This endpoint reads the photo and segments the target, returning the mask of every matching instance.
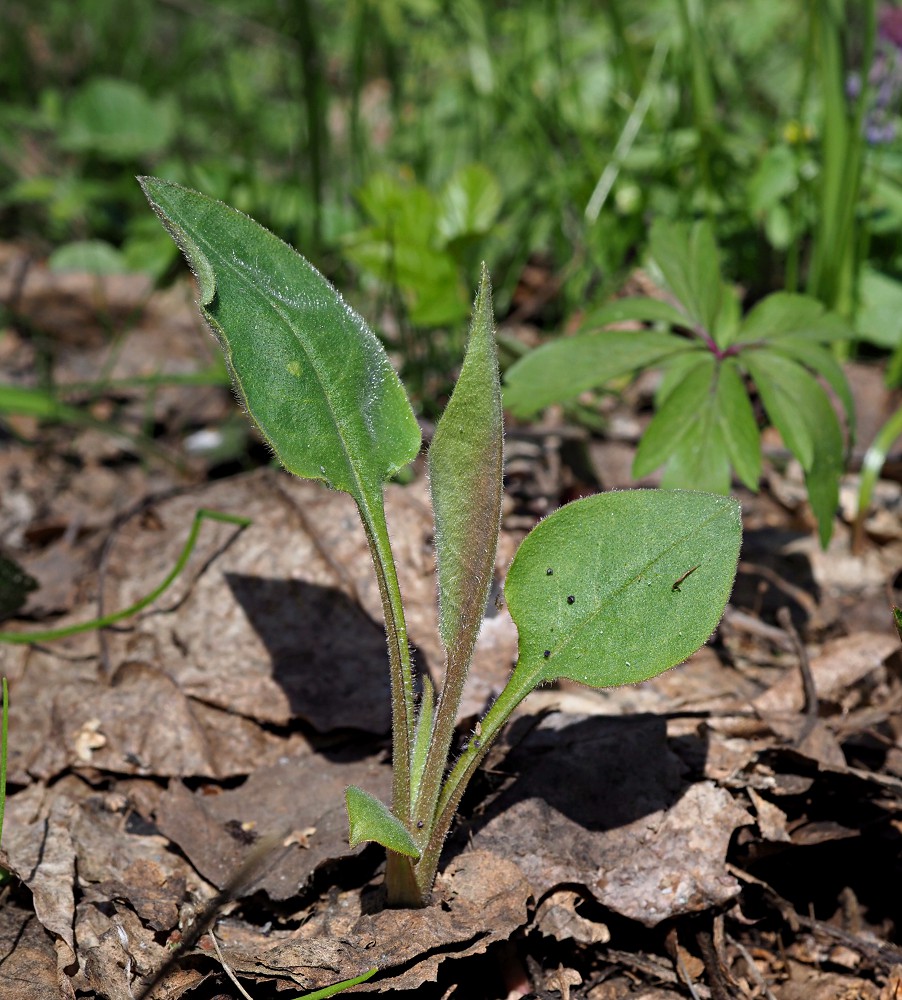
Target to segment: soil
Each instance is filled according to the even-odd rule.
[[[776,438],[766,437],[767,473],[759,495],[741,492],[745,537],[736,588],[717,634],[687,664],[639,686],[597,692],[564,683],[529,697],[471,787],[448,843],[431,906],[414,912],[383,907],[381,849],[348,846],[343,791],[349,783],[389,796],[389,705],[380,601],[362,530],[348,498],[277,471],[237,411],[228,387],[195,377],[217,365],[216,348],[196,313],[190,282],[155,293],[142,278],[53,274],[14,245],[0,246],[0,295],[9,321],[0,338],[0,383],[23,387],[52,384],[82,414],[53,423],[25,413],[4,414],[0,432],[0,607],[6,632],[38,632],[94,619],[141,601],[177,564],[198,509],[248,517],[248,526],[203,519],[186,568],[155,602],[122,621],[61,639],[0,645],[0,667],[10,690],[8,790],[0,861],[9,874],[0,892],[0,996],[18,999],[291,997],[379,969],[351,991],[476,1000],[535,997],[587,998],[902,999],[902,657],[890,607],[902,601],[902,463],[892,456],[861,532],[853,532],[857,475],[846,476],[831,547],[818,547],[799,472]],[[508,428],[504,527],[497,562],[498,591],[516,545],[539,517],[575,496],[630,485],[629,464],[649,413],[654,379],[643,377],[621,397],[601,400],[607,431],[591,434],[550,411],[540,423]],[[430,511],[420,462],[410,484],[389,486],[387,504],[418,669],[441,681]],[[500,601],[485,622],[460,718],[461,741],[503,684],[516,654],[516,630]],[[847,366],[858,408],[859,434],[850,469],[896,404],[878,365]],[[522,310],[504,332],[530,342],[539,336]]]

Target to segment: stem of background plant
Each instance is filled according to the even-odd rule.
[[[355,498],[364,527],[376,573],[383,607],[390,664],[393,744],[392,754],[393,786],[392,810],[395,816],[405,824],[410,822],[411,798],[411,752],[414,736],[414,708],[413,675],[408,642],[406,623],[395,563],[393,558],[383,504],[379,502],[376,508],[368,506],[362,498]]]
[[[852,551],[857,554],[861,551],[863,540],[863,524],[868,512],[877,480],[886,460],[889,451],[895,441],[902,436],[902,408],[899,408],[881,427],[867,451],[862,462],[858,495],[857,511],[853,527]]]
[[[435,878],[443,844],[466,787],[502,728],[520,703],[533,688],[521,682],[515,689],[508,683],[481,721],[478,736],[474,735],[454,765],[441,790],[429,839],[414,870],[421,900],[420,905],[424,905],[427,900]]]
[[[709,70],[710,59],[701,35],[700,19],[693,16],[688,0],[677,0],[678,12],[691,63],[691,86],[694,124],[699,137],[697,159],[700,179],[708,196],[706,208],[709,215],[715,192],[710,166],[709,148],[714,137],[715,123],[715,110],[714,89]]]
[[[824,109],[820,195],[807,290],[829,308],[849,320],[854,310],[855,300],[857,241],[855,235],[855,217],[860,193],[864,144],[863,123],[869,88],[868,78],[872,60],[876,30],[876,0],[867,0],[862,6],[865,20],[864,49],[861,67],[861,90],[854,113],[850,115],[846,93],[846,67],[843,56],[843,32],[846,25],[845,0],[816,0],[812,10],[812,31],[816,32],[819,49],[820,83]]]

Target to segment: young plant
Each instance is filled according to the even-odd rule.
[[[457,711],[492,580],[502,499],[502,413],[488,273],[483,269],[462,370],[453,395],[437,426],[429,454],[430,482],[434,509],[441,638],[446,652],[444,680],[438,699],[428,675],[415,676],[384,506],[383,484],[420,451],[420,431],[402,386],[376,336],[321,275],[285,243],[234,209],[170,182],[146,177],[140,180],[149,201],[190,262],[199,282],[201,311],[223,347],[236,388],[250,416],[288,471],[349,493],[357,504],[377,575],[384,610],[391,675],[393,755],[393,791],[391,809],[360,788],[347,789],[351,844],[374,840],[387,848],[386,893],[391,905],[422,906],[428,902],[443,843],[465,787],[507,718],[533,688],[565,677],[596,687],[640,682],[684,660],[710,636],[723,611],[735,573],[741,530],[738,504],[724,497],[685,491],[628,491],[589,497],[565,506],[540,523],[521,545],[506,579],[505,596],[519,633],[519,656],[509,681],[453,764],[451,757]]]
[[[749,489],[757,490],[761,470],[760,427],[749,393],[752,384],[767,416],[803,468],[811,506],[818,521],[821,542],[825,547],[831,535],[844,456],[842,429],[822,379],[844,405],[850,436],[854,433],[854,404],[845,376],[827,344],[851,338],[851,330],[812,297],[778,292],[765,298],[741,319],[737,294],[721,277],[716,244],[709,224],[699,222],[693,228],[659,221],[651,228],[650,251],[672,300],[633,298],[613,302],[589,314],[584,325],[588,332],[550,342],[518,360],[506,373],[505,404],[518,416],[528,417],[551,403],[571,400],[583,392],[653,367],[665,370],[656,400],[657,412],[642,437],[632,469],[638,479],[666,463],[664,487],[688,486],[726,494],[730,488],[731,468]],[[604,327],[625,321],[638,321],[665,329],[611,330]]]

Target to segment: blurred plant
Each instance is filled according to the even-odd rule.
[[[862,464],[857,502],[857,509],[853,529],[853,548],[857,551],[861,549],[863,543],[864,521],[868,514],[877,480],[884,466],[891,447],[902,435],[902,408],[898,408],[878,431],[866,452]]]
[[[751,382],[767,416],[802,467],[823,546],[831,536],[844,454],[842,429],[821,378],[844,405],[850,436],[854,431],[854,402],[841,368],[826,345],[848,340],[852,330],[813,298],[786,293],[772,293],[741,319],[737,293],[722,280],[713,232],[706,222],[690,228],[661,221],[652,226],[650,252],[672,300],[634,298],[615,301],[586,316],[581,334],[551,341],[517,361],[506,373],[505,405],[515,414],[526,418],[553,402],[569,401],[582,393],[649,368],[663,368],[664,375],[656,396],[657,412],[644,433],[632,466],[638,479],[667,463],[662,485],[729,492],[732,469],[748,488],[757,491],[761,468],[760,430],[747,381]],[[653,324],[666,329],[609,330],[603,328],[628,320]]]

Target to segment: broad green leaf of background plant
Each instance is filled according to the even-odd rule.
[[[696,223],[690,228],[684,224],[657,220],[652,227],[650,237],[650,251],[668,286],[692,318],[713,335],[720,310],[723,291],[717,248],[711,227],[707,222]]]
[[[700,418],[712,389],[712,378],[717,361],[710,352],[698,353],[696,362],[668,394],[643,435],[633,463],[633,477],[641,478],[664,463],[670,458],[681,439]]]
[[[420,857],[420,852],[406,826],[378,799],[353,784],[346,789],[346,803],[349,820],[349,842],[352,847],[365,842],[376,842],[396,853],[415,858]]]
[[[405,392],[376,336],[317,270],[285,243],[238,211],[175,183],[144,177],[140,182],[151,204],[199,277],[201,310],[222,345],[236,387],[251,416],[283,465],[297,476],[321,480],[370,504],[384,481],[414,458],[420,447],[420,432]]]
[[[501,511],[503,460],[503,419],[493,323],[491,285],[484,265],[476,298],[467,353],[455,390],[438,424],[429,451],[429,480],[434,512],[441,638],[449,658],[449,670],[453,661],[460,661],[465,670],[482,620],[492,576]]]
[[[647,330],[628,331],[610,330],[562,338],[545,344],[521,358],[505,372],[504,405],[517,416],[527,417],[553,403],[571,399],[588,389],[599,387],[611,380],[657,363],[679,352],[692,350],[695,345],[686,338],[662,332]]]
[[[778,291],[768,296],[755,305],[744,318],[737,342],[741,344],[778,340],[785,337],[824,342],[850,340],[854,333],[840,317],[827,311],[819,301],[809,296]]]
[[[686,659],[708,639],[719,622],[732,588],[741,539],[740,507],[733,499],[688,491],[633,490],[596,495],[568,504],[541,522],[522,543],[509,570],[505,588],[506,601],[519,632],[519,660],[509,684],[521,691],[565,677],[597,688],[633,683],[652,677]]]
[[[500,187],[492,172],[480,164],[473,163],[462,167],[454,173],[443,188],[438,200],[437,232],[440,238],[446,245],[454,241],[487,233],[495,223],[502,204],[502,195]]]
[[[631,297],[611,301],[587,313],[580,325],[581,332],[629,321],[652,322],[660,322],[679,327],[691,327],[691,319],[670,303],[655,299],[643,297]]]
[[[838,499],[838,484],[843,465],[843,437],[837,416],[826,392],[817,381],[805,368],[774,350],[761,349],[744,353],[741,362],[754,379],[766,411],[786,444],[802,465],[812,508],[818,521],[820,538],[824,546],[829,540]]]
[[[734,359],[727,359],[719,364],[714,405],[725,447],[730,462],[746,487],[757,492],[761,471],[761,457],[760,434],[754,412],[742,379]]]

